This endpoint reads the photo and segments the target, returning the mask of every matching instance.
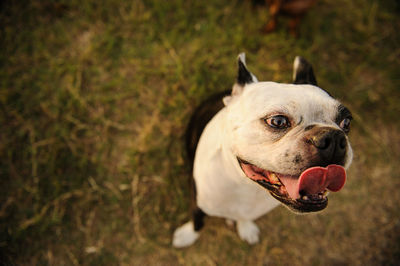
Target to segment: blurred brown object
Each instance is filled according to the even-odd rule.
[[[298,26],[302,18],[305,14],[318,0],[265,0],[268,5],[270,15],[270,19],[263,28],[263,33],[270,33],[276,29],[277,25],[278,16],[284,15],[289,17],[289,21],[288,25],[290,34],[295,37],[299,36],[298,35]]]

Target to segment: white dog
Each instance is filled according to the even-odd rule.
[[[240,238],[251,244],[259,242],[259,229],[253,221],[268,212],[281,203],[296,212],[311,212],[323,210],[328,204],[327,191],[339,191],[344,185],[346,178],[346,169],[352,161],[352,151],[347,135],[352,117],[350,111],[318,86],[311,66],[304,58],[296,57],[294,64],[293,84],[285,84],[270,82],[260,82],[246,67],[244,53],[238,57],[238,78],[230,94],[224,92],[210,98],[197,109],[190,122],[186,137],[189,159],[194,159],[193,172],[195,183],[196,206],[193,212],[193,219],[180,227],[174,232],[173,247],[187,247],[197,240],[205,215],[222,217],[235,221]]]

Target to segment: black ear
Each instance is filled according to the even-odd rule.
[[[242,53],[238,55],[238,74],[236,82],[233,86],[232,89],[231,95],[227,96],[223,98],[223,101],[226,106],[231,102],[233,98],[240,96],[243,92],[246,84],[255,83],[253,82],[258,82],[257,78],[247,69],[245,61],[245,55],[246,54]]]
[[[243,86],[250,83],[256,82],[258,81],[256,77],[247,69],[245,59],[245,53],[241,53],[238,57],[238,69],[237,84]]]
[[[309,84],[317,86],[317,81],[314,74],[312,66],[308,61],[303,58],[299,56],[297,56],[294,61],[293,70],[293,84]]]

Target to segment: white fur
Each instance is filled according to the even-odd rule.
[[[246,85],[223,101],[226,105],[208,124],[201,135],[196,152],[193,172],[197,190],[197,204],[207,215],[222,217],[237,221],[237,230],[241,239],[253,244],[259,241],[259,229],[252,221],[267,213],[280,204],[263,188],[245,176],[238,162],[237,157],[251,162],[264,169],[285,174],[299,174],[300,164],[292,162],[294,157],[299,154],[305,157],[309,156],[304,148],[304,128],[310,125],[318,125],[340,129],[334,121],[339,103],[320,88],[310,85],[279,84],[272,82],[257,82]],[[179,247],[191,245],[198,237],[198,233],[193,231],[193,224],[188,223],[177,229],[174,235],[174,246]],[[271,130],[262,119],[279,114],[289,117],[292,124],[290,131],[286,133]],[[352,151],[349,143],[345,168],[350,164],[352,157]]]
[[[194,231],[194,226],[192,221],[190,221],[175,230],[173,237],[173,243],[172,241],[173,246],[177,248],[181,248],[186,247],[191,245],[198,239],[199,235],[200,234]]]
[[[298,154],[305,158],[309,156],[303,146],[304,142],[303,137],[304,128],[310,125],[316,125],[340,129],[335,120],[339,103],[320,88],[310,85],[303,85],[283,84],[271,82],[251,83],[245,87],[242,95],[231,100],[226,108],[224,121],[229,132],[225,137],[231,153],[253,163],[262,168],[281,173],[294,175],[298,174],[303,165],[293,163],[293,156]],[[291,119],[292,127],[286,134],[269,130],[262,119],[278,114],[285,115]],[[345,168],[350,165],[352,155],[351,147],[349,143]],[[206,138],[213,138],[212,135]],[[291,155],[286,158],[286,154]],[[305,159],[304,164],[308,164]]]
[[[292,79],[295,80],[296,74],[298,71],[298,70],[300,63],[300,57],[298,56],[296,56],[293,64],[293,74]]]
[[[200,208],[209,215],[228,218],[234,220],[252,220],[256,219],[275,207],[279,204],[267,191],[257,184],[245,177],[239,165],[235,156],[226,142],[229,138],[229,133],[225,118],[227,109],[222,109],[210,122],[206,127],[200,139],[196,152],[194,167],[194,177],[196,182],[197,194],[197,203]]]
[[[207,125],[200,139],[196,153],[194,167],[194,176],[197,188],[197,203],[200,208],[209,215],[223,217],[235,220],[254,220],[268,212],[279,204],[266,190],[246,177],[238,164],[237,157],[248,160],[265,169],[286,174],[299,174],[299,166],[293,163],[293,157],[285,158],[285,153],[292,155],[300,154],[307,156],[300,146],[304,143],[302,133],[305,127],[311,124],[318,124],[335,128],[339,128],[334,121],[339,103],[318,87],[307,85],[280,84],[272,82],[260,82],[247,85],[241,96],[234,97],[226,108],[222,109]],[[291,117],[294,124],[301,122],[284,135],[268,130],[262,118],[276,114],[284,114]],[[352,156],[351,147],[349,146],[347,165],[349,164]]]
[[[240,53],[238,57],[238,58],[246,67],[246,60],[245,53]],[[254,74],[250,72],[253,82],[258,82],[258,80]]]
[[[250,244],[255,244],[259,242],[259,235],[260,231],[257,225],[253,222],[252,221],[240,220],[241,221],[237,221],[237,231],[241,239],[248,242]]]

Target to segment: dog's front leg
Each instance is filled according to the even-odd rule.
[[[250,244],[254,244],[259,242],[259,235],[260,231],[258,227],[253,221],[247,220],[238,220],[236,225],[239,236],[242,240],[246,241]]]
[[[198,207],[196,207],[193,212],[192,215],[193,220],[186,223],[180,227],[175,230],[173,237],[173,246],[177,248],[180,248],[187,247],[191,245],[197,240],[199,236],[199,232],[204,225],[204,217],[207,215]]]

